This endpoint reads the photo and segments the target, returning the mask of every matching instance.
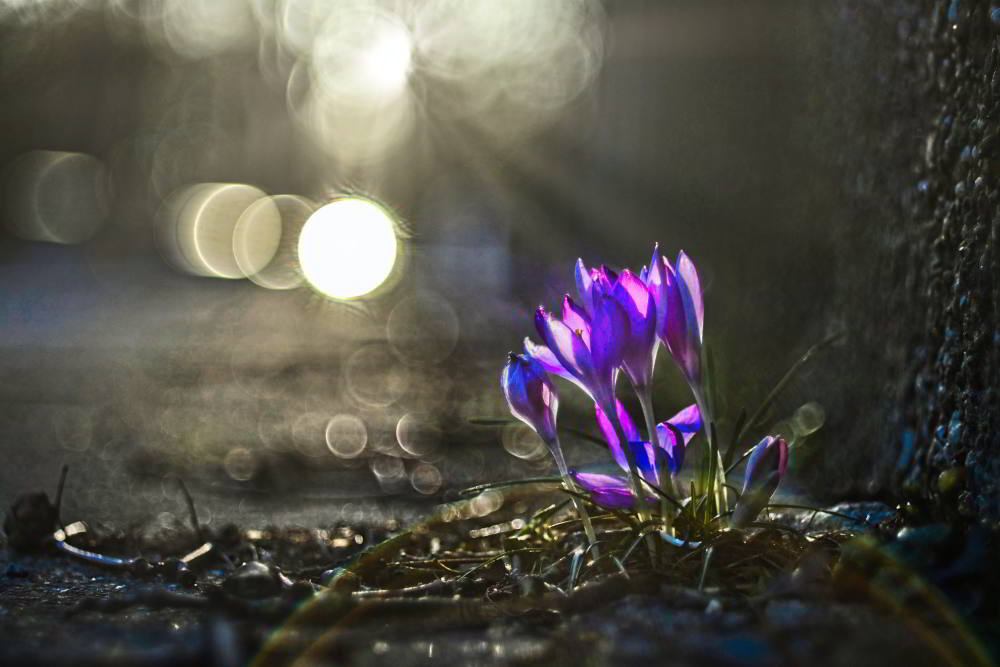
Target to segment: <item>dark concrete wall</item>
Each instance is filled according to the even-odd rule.
[[[1000,519],[1000,411],[996,387],[1000,374],[1000,260],[996,251],[1000,229],[998,107],[1000,88],[1000,9],[989,1],[957,0],[919,1],[849,0],[829,8],[831,34],[826,113],[832,125],[827,152],[842,176],[841,204],[832,221],[839,238],[841,268],[830,318],[848,331],[847,342],[824,372],[833,409],[855,417],[840,425],[839,437],[850,442],[851,455],[836,461],[856,479],[870,481],[869,490],[908,498],[952,517],[957,514],[989,521]]]

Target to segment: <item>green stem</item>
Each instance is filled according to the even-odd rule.
[[[595,532],[587,510],[579,498],[575,496],[571,496],[575,509],[581,520],[591,550],[595,560],[600,557],[600,553]],[[550,449],[556,461],[565,488],[569,491],[574,491],[576,487],[571,477],[557,435],[550,445]]]
[[[654,448],[659,446],[651,391],[648,386],[635,386],[634,389],[642,409],[649,441]],[[673,489],[673,477],[664,466],[660,464],[658,472],[660,481],[660,488],[668,495]],[[660,497],[661,514],[664,524],[664,530],[671,533],[672,515],[671,508],[666,498]],[[657,458],[662,461],[665,457],[661,456]]]
[[[715,477],[713,485],[713,494],[718,515],[729,511],[729,505],[726,490],[726,473],[721,454],[715,441],[714,424],[712,413],[707,401],[700,388],[692,386],[692,390],[701,415],[703,427],[705,431],[709,453],[713,460],[711,466],[715,473]]]

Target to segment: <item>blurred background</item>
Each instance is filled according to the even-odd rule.
[[[553,307],[572,286],[574,261],[641,268],[657,240],[671,256],[682,248],[695,258],[706,287],[707,339],[714,352],[729,426],[742,406],[751,410],[804,349],[845,325],[829,309],[838,266],[830,212],[838,205],[826,84],[830,38],[815,4],[795,1],[594,0],[0,0],[0,223],[0,503],[28,490],[53,487],[62,463],[71,465],[66,513],[110,520],[181,514],[174,477],[191,486],[206,521],[305,523],[391,514],[406,519],[475,482],[550,472],[542,444],[521,426],[485,427],[468,420],[508,414],[497,381],[507,351],[520,349],[538,303]],[[828,409],[807,372],[771,417],[784,428],[851,420]],[[663,419],[691,402],[678,373],[662,354],[657,373],[656,411]],[[588,402],[566,385],[560,420],[596,433]],[[583,440],[566,443],[571,463],[598,460],[607,454]]]

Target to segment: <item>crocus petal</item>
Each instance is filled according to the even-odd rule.
[[[638,470],[641,477],[654,485],[659,486],[659,471],[658,448],[653,445],[649,442],[637,441],[630,441],[629,445]]]
[[[617,400],[617,410],[619,421],[626,439],[631,442],[641,440],[640,434],[636,424],[622,403]]]
[[[601,264],[599,271],[605,283],[609,285],[614,284],[618,279],[618,274],[612,269],[606,265]]]
[[[686,445],[702,427],[702,420],[700,411],[697,404],[692,404],[677,413],[666,421],[673,425],[682,434]]]
[[[787,469],[788,451],[788,444],[782,437],[766,436],[753,449],[748,459],[744,479],[744,493],[753,486],[759,485],[759,481],[773,472],[777,473],[779,477],[783,477]]]
[[[536,312],[535,322],[537,329],[545,344],[562,367],[592,393],[593,364],[590,352],[582,337],[552,315],[539,308]]]
[[[630,271],[626,269],[620,275],[612,290],[612,296],[621,307],[628,320],[629,336],[623,351],[623,367],[634,385],[638,387],[647,387],[651,381],[655,359],[657,314],[654,300],[647,285]]]
[[[691,385],[700,383],[700,340],[691,334],[697,331],[697,323],[691,321],[695,314],[685,287],[678,274],[667,265],[665,274],[666,282],[666,316],[662,334],[667,348]],[[684,301],[688,302],[687,308]]]
[[[632,312],[628,313],[630,317],[635,317],[644,323],[652,314],[654,307],[654,302],[646,284],[627,268],[621,274],[613,289],[613,294],[618,302]]]
[[[747,461],[744,476],[744,482],[743,491],[748,490],[752,483],[755,473],[764,461],[775,438],[774,436],[766,436],[753,448]]]
[[[508,361],[501,374],[501,385],[512,414],[537,432],[546,444],[552,444],[556,438],[556,417],[558,409],[558,393],[540,363],[529,357],[511,354]]]
[[[586,344],[590,347],[591,325],[591,321],[589,316],[585,310],[574,302],[568,294],[563,299],[562,319],[563,323],[576,332],[580,334]]]
[[[668,468],[671,474],[677,474],[683,465],[686,447],[686,443],[683,436],[673,425],[668,422],[662,422],[656,426],[658,444],[664,452],[666,457]]]
[[[611,451],[613,457],[617,465],[622,469],[627,471],[629,468],[626,456],[622,447],[615,427],[602,409],[595,402],[595,413],[598,425]]]
[[[690,323],[691,327],[696,324],[697,328],[697,338],[699,343],[703,341],[704,314],[703,296],[699,277],[695,265],[682,250],[678,255],[676,267],[677,275],[685,287],[685,309],[694,316]]]
[[[595,402],[595,414],[598,425],[612,452],[613,457],[621,469],[627,472],[629,468],[627,459],[618,436],[618,431],[602,409]],[[635,423],[621,401],[616,401],[616,406],[619,423],[628,442],[640,441],[641,437]]]
[[[577,288],[577,292],[583,307],[588,312],[592,312],[592,296],[593,282],[590,271],[584,264],[582,259],[578,259],[575,269],[575,279]]]
[[[591,497],[596,504],[607,509],[629,509],[635,505],[635,497],[630,485],[625,478],[606,474],[571,471],[571,475],[575,482],[581,486]]]
[[[659,245],[655,244],[646,278],[646,282],[652,295],[657,311],[657,333],[661,338],[665,338],[665,326],[667,311],[667,280],[666,275],[669,265],[667,261],[660,253]]]
[[[524,340],[524,346],[525,356],[530,357],[539,362],[544,370],[551,376],[555,376],[563,378],[575,384],[586,392],[588,391],[581,381],[572,374],[567,371],[548,347],[534,343],[531,339],[526,337]]]
[[[732,516],[731,521],[733,526],[742,527],[752,522],[765,507],[776,490],[787,468],[788,444],[782,437],[767,436],[755,446],[747,462],[743,489]]]
[[[659,446],[666,453],[669,469],[672,474],[675,474],[682,468],[686,447],[697,432],[701,429],[702,423],[700,411],[695,403],[685,408],[669,419],[657,425],[657,437]]]
[[[625,343],[628,338],[629,328],[627,316],[619,304],[607,294],[597,294],[595,289],[594,300],[594,310],[592,319],[590,352],[595,375],[601,384],[600,390],[608,392],[613,396],[613,390],[615,371],[621,365]],[[611,396],[603,396],[603,400],[611,404]]]
[[[525,354],[539,362],[548,373],[570,378],[572,377],[559,362],[558,360],[548,347],[534,343],[530,338],[526,337],[524,341]]]

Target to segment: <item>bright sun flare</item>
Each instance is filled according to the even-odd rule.
[[[384,282],[391,272],[396,259],[397,245],[394,221],[387,211],[372,201],[360,198],[343,198],[323,206],[310,216],[302,229],[298,244],[299,260],[304,276],[313,287],[327,296],[338,299],[356,298],[371,292]]]

